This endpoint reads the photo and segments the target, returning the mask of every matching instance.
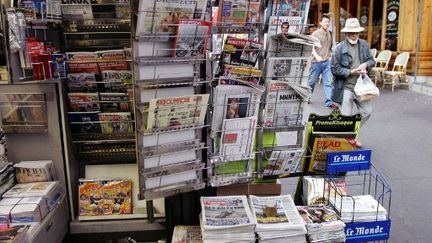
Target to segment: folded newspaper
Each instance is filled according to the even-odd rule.
[[[253,216],[249,206],[248,201],[246,196],[227,196],[225,197],[201,197],[200,201],[201,201],[202,212],[200,221],[203,239],[206,242],[255,242],[255,233],[254,233],[256,222],[255,217]]]
[[[305,35],[290,33],[286,35],[282,33],[269,37],[269,43],[267,51],[268,53],[268,57],[276,56],[283,57],[310,57],[312,54],[312,49],[314,46],[321,47],[319,40],[313,36]]]
[[[329,201],[341,215],[341,220],[347,223],[352,222],[361,222],[376,221],[387,220],[387,210],[375,199],[370,195],[361,195],[357,196],[335,197],[330,197]]]
[[[292,199],[291,195],[286,195],[270,197],[258,197],[250,195],[250,202],[253,214],[257,220],[256,232],[259,236],[260,242],[273,239],[285,240],[287,242],[306,242],[306,238],[305,236],[307,232],[303,221]]]
[[[252,117],[257,117],[258,115],[259,108],[261,96],[264,91],[264,87],[256,85],[252,87],[253,86],[231,85],[219,85],[214,89],[213,104],[213,118],[211,128],[212,132],[212,136],[215,136],[218,132],[222,132],[223,120],[228,119]]]

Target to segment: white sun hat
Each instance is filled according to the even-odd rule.
[[[355,33],[361,32],[365,29],[364,28],[360,26],[359,20],[356,18],[348,18],[345,23],[345,27],[340,31],[344,33],[348,32]]]

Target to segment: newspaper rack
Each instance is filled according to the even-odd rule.
[[[200,65],[207,60],[205,51],[204,53],[188,57],[178,57],[174,54],[179,50],[175,43],[176,39],[175,30],[180,27],[181,23],[167,23],[163,32],[157,31],[157,16],[169,13],[165,8],[166,3],[154,1],[141,1],[132,4],[133,8],[134,20],[132,24],[135,28],[133,38],[133,60],[136,120],[139,169],[140,190],[139,198],[149,200],[201,189],[205,186],[203,175],[205,164],[203,160],[203,151],[208,148],[202,140],[202,132],[207,126],[204,122],[205,112],[208,107],[205,96],[200,96],[202,85],[208,83],[207,78],[201,76]],[[178,104],[165,106],[157,105],[158,100],[165,99],[174,99],[178,97],[195,97],[203,98],[203,102]],[[163,114],[169,115],[181,110],[187,111],[200,115],[192,119],[188,116],[167,119]],[[198,26],[188,34],[181,37],[185,39],[204,39],[209,36],[198,33]],[[207,7],[198,10],[198,4],[194,6],[188,6],[191,16],[202,15],[202,20]]]
[[[329,204],[339,213],[346,224],[345,234],[346,232],[347,242],[363,242],[367,241],[382,242],[387,242],[390,235],[390,227],[391,223],[390,216],[392,197],[392,190],[387,180],[375,166],[371,165],[369,170],[364,170],[348,172],[345,177],[345,184],[346,190],[342,189],[336,180],[341,177],[330,176],[326,176],[324,180],[324,197],[328,199]],[[368,206],[373,209],[376,208],[375,212],[369,220],[361,220],[362,214],[360,207],[356,207],[356,197],[362,195],[370,195],[375,201]],[[344,206],[344,202],[350,203]],[[348,217],[343,215],[347,213]]]

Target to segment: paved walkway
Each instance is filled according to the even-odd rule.
[[[403,89],[396,89],[394,93],[387,89],[381,92],[381,96],[373,101],[374,111],[370,119],[360,131],[360,139],[364,147],[373,150],[373,162],[389,181],[392,191],[391,218],[392,222],[390,242],[403,242],[424,243],[432,241],[432,229],[430,225],[432,214],[432,97]],[[324,99],[322,85],[316,87],[311,101],[310,111],[319,114],[328,114],[331,110],[324,108]]]

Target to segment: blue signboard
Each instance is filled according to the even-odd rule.
[[[346,242],[361,242],[372,241],[385,240],[389,239],[390,234],[390,230],[391,220],[384,220],[386,221],[364,222],[354,223],[350,223],[346,224],[345,230],[346,238]]]
[[[353,150],[355,151],[331,152],[327,153],[327,170],[326,168],[327,173],[335,173],[352,171],[361,170],[367,170],[370,168],[371,158],[371,150]]]

